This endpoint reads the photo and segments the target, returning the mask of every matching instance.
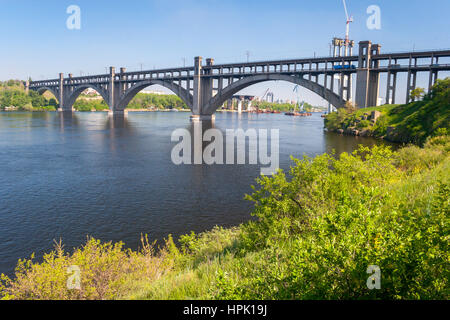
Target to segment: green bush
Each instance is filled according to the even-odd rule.
[[[370,122],[369,120],[362,120],[357,124],[357,128],[360,129],[365,129],[369,127],[371,123]]]
[[[149,244],[146,236],[141,239],[142,249],[136,252],[124,248],[121,242],[114,244],[110,242],[104,243],[92,238],[88,238],[87,243],[70,254],[65,251],[61,242],[55,243],[55,250],[43,256],[43,263],[33,263],[34,253],[30,259],[19,260],[15,274],[16,278],[13,280],[3,274],[0,278],[0,296],[4,299],[87,299],[107,299],[118,298],[129,290],[129,283],[138,280],[154,281],[173,268],[170,248],[173,244],[170,238],[162,249],[156,255],[152,244]],[[69,289],[67,283],[71,274],[67,269],[73,265],[80,269],[80,289]]]
[[[255,263],[253,269],[237,269],[243,278],[238,283],[218,277],[217,282],[226,288],[218,293],[219,298],[234,298],[238,292],[241,299],[447,299],[449,274],[448,263],[450,256],[448,248],[449,232],[449,185],[450,163],[448,154],[443,147],[436,151],[431,142],[425,149],[406,147],[402,153],[394,153],[384,147],[362,148],[350,155],[343,153],[338,160],[326,154],[312,159],[296,160],[296,166],[289,171],[290,181],[282,172],[272,178],[262,177],[259,181],[260,189],[248,197],[256,203],[255,213],[259,220],[244,225],[241,240],[245,245],[245,252],[257,252],[259,259],[265,263]],[[369,265],[378,265],[381,269],[381,290],[368,290],[366,283],[368,275],[366,271]],[[401,162],[407,157],[408,164]]]
[[[333,131],[344,128],[343,125],[343,121],[347,118],[348,114],[348,112],[344,109],[338,109],[337,112],[333,112],[329,114],[325,117],[325,126],[328,130]]]

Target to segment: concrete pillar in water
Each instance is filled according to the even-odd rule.
[[[242,99],[239,99],[238,106],[238,113],[242,113]]]

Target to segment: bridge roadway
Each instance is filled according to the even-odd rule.
[[[206,59],[206,64],[202,63],[202,57],[194,58],[194,66],[130,72],[123,68],[117,74],[114,67],[110,67],[110,72],[106,74],[76,77],[70,73],[66,79],[61,72],[58,79],[25,82],[26,89],[40,92],[51,91],[59,101],[61,111],[72,111],[75,100],[85,89],[92,88],[98,92],[109,106],[111,114],[124,114],[127,105],[138,92],[150,85],[162,85],[177,94],[192,110],[192,120],[210,120],[214,118],[214,112],[227,100],[244,88],[260,82],[278,80],[286,81],[300,85],[316,93],[337,108],[344,107],[347,100],[354,100],[359,108],[376,105],[378,101],[380,73],[387,73],[386,103],[395,103],[398,73],[407,73],[406,100],[410,100],[410,93],[416,86],[417,72],[429,72],[429,90],[436,81],[440,71],[450,71],[450,64],[439,64],[439,58],[450,58],[450,50],[437,50],[414,52],[380,53],[381,45],[362,40],[359,44],[359,54],[351,56],[309,58],[222,64],[215,65],[213,59]],[[352,74],[356,74],[356,99],[351,98]],[[339,80],[339,85],[335,87],[335,79]]]

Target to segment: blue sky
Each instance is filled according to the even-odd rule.
[[[185,0],[181,1],[161,0],[131,0],[125,1],[87,0],[0,0],[0,32],[3,44],[0,54],[0,80],[15,78],[24,79],[30,75],[33,79],[46,78],[56,78],[58,73],[89,74],[104,73],[107,66],[125,67],[129,70],[139,70],[142,63],[144,69],[181,66],[185,58],[187,65],[192,65],[194,56],[212,57],[219,63],[246,61],[246,50],[250,51],[250,60],[272,59],[292,57],[305,57],[328,54],[330,41],[333,36],[343,37],[345,30],[345,15],[341,0],[280,0],[276,1],[258,0]],[[367,40],[382,44],[382,52],[395,51],[446,48],[450,48],[450,18],[450,0],[421,1],[415,0],[347,0],[348,9],[355,21],[351,26],[350,37],[356,41]],[[381,9],[381,30],[369,30],[366,25],[368,5],[377,4]],[[81,8],[81,30],[66,29],[67,7],[74,4]],[[283,97],[293,96],[292,86],[273,84],[274,92]],[[268,85],[264,84],[249,89],[254,94],[261,94]],[[312,94],[304,92],[305,96],[315,101],[320,101]]]

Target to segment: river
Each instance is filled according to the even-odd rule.
[[[62,239],[67,250],[81,245],[88,235],[106,241],[123,241],[127,247],[137,249],[141,233],[148,234],[150,239],[161,239],[172,233],[175,238],[190,231],[201,232],[218,225],[226,227],[237,225],[251,218],[252,203],[242,199],[260,173],[260,165],[174,165],[171,160],[171,151],[177,142],[171,142],[171,133],[178,128],[193,129],[187,112],[130,112],[127,118],[111,118],[104,112],[80,113],[65,115],[55,112],[0,112],[0,273],[11,275],[18,259],[28,257],[35,251],[37,258],[52,249],[54,239]],[[380,140],[345,136],[323,132],[323,120],[318,113],[308,117],[289,117],[282,114],[255,114],[217,113],[214,127],[220,130],[241,128],[279,129],[280,167],[286,171],[291,163],[290,156],[300,157],[304,154],[312,156],[335,149],[337,153],[354,151],[358,144],[370,145],[384,143]]]

